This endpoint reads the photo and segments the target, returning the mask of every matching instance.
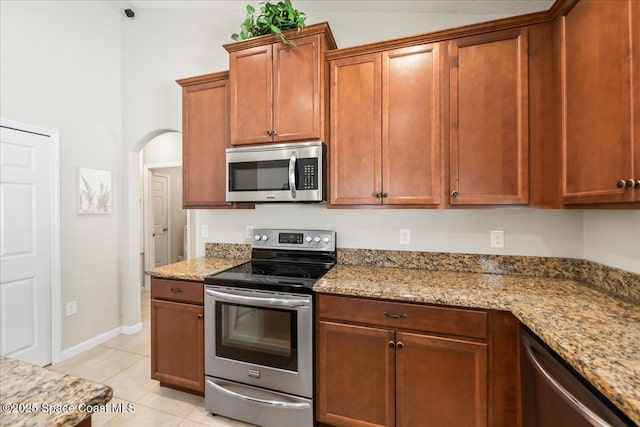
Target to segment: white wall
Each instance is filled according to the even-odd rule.
[[[640,273],[640,211],[622,211],[590,210],[584,212],[584,258],[593,261],[621,268],[633,272]]]
[[[582,213],[578,211],[562,211],[515,208],[474,210],[416,210],[394,209],[328,209],[321,205],[273,205],[257,205],[256,210],[228,211],[199,211],[196,230],[200,230],[202,224],[208,225],[209,238],[203,240],[198,233],[196,246],[199,255],[204,255],[204,241],[244,243],[245,226],[272,228],[317,228],[337,231],[338,247],[477,253],[553,256],[582,258]],[[505,249],[489,249],[489,230],[505,230]],[[411,232],[411,245],[399,245],[399,232],[400,228],[409,228]]]
[[[107,2],[31,2],[3,0],[0,4],[0,96],[1,117],[60,130],[61,278],[62,314],[66,301],[77,300],[78,312],[76,316],[62,318],[62,350],[66,349],[120,326],[120,286],[119,271],[121,264],[118,221],[122,204],[121,157],[122,148],[121,129],[121,97],[120,12],[116,6]],[[78,167],[110,170],[113,174],[113,213],[109,215],[76,215],[76,171]]]

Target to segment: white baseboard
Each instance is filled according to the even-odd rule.
[[[124,324],[121,328],[121,331],[123,334],[130,335],[138,332],[142,330],[143,326],[143,322],[141,322],[137,324],[132,326],[124,326]]]
[[[67,359],[77,355],[94,347],[115,337],[122,333],[122,327],[119,327],[107,332],[106,332],[67,349],[61,351],[59,361],[63,361]]]
[[[111,339],[121,334],[131,335],[142,330],[143,326],[142,322],[132,326],[122,326],[92,338],[65,350],[61,351],[59,359],[53,363],[60,362],[77,355]]]

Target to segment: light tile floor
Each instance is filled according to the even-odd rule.
[[[50,369],[109,385],[113,390],[113,398],[109,405],[121,403],[123,408],[132,407],[134,411],[129,412],[123,411],[92,414],[92,423],[93,427],[108,426],[178,426],[194,427],[203,426],[226,427],[249,427],[249,424],[219,416],[213,416],[204,408],[204,398],[164,387],[160,387],[159,382],[150,378],[150,296],[148,292],[142,294],[142,311],[143,329],[134,335],[120,335],[85,352],[50,367]]]

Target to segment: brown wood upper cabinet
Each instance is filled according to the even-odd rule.
[[[439,205],[441,201],[440,82],[440,45],[435,43],[388,50],[376,53],[342,57],[330,61],[331,102],[330,110],[331,122],[330,205]]]
[[[640,2],[633,0],[605,1],[595,0],[581,0],[563,14],[559,19],[557,39],[560,43],[561,104],[562,122],[562,197],[564,203],[615,203],[640,201],[640,28],[636,27],[640,20]]]
[[[328,49],[335,49],[336,45],[327,22],[306,27],[299,32],[293,30],[285,32],[287,39],[295,42],[296,46],[284,45],[277,36],[264,36],[223,46],[230,53],[229,66],[231,98],[231,145],[238,145],[316,139],[324,140],[325,129],[325,76],[323,54]]]
[[[493,32],[454,40],[449,43],[449,115],[450,122],[449,137],[449,201],[451,205],[502,204],[527,204],[529,195],[528,114],[528,34],[526,28]]]
[[[182,88],[183,118],[183,208],[209,208],[232,207],[225,200],[225,149],[229,144],[229,84],[227,72],[220,72],[176,81]]]

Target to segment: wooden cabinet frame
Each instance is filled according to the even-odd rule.
[[[451,41],[449,45],[449,163],[449,204],[456,205],[527,204],[529,200],[529,125],[528,32],[526,28],[489,33]]]
[[[434,425],[468,425],[471,418],[476,425],[506,426],[519,425],[518,322],[510,313],[397,302],[364,298],[319,294],[316,306],[316,403],[316,416],[323,426],[412,426],[417,418],[433,420]],[[469,407],[459,408],[447,396],[462,394],[465,402],[473,402],[474,413],[468,414]],[[468,370],[465,375],[458,375],[462,367]],[[441,410],[450,417],[436,415]]]

